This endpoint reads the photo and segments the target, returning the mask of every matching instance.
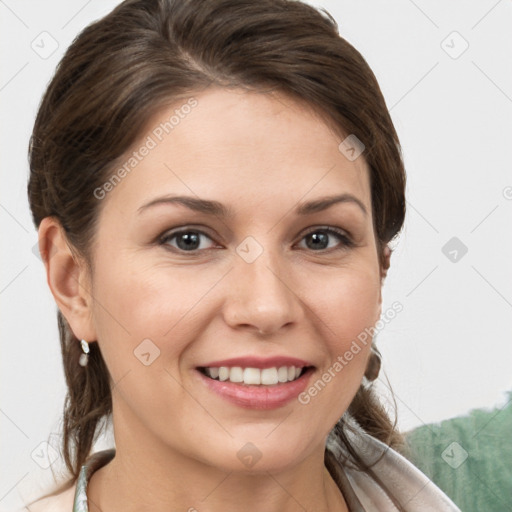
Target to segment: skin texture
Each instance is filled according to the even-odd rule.
[[[347,510],[343,498],[323,464],[326,436],[353,399],[364,373],[370,349],[369,343],[306,406],[295,400],[273,410],[242,409],[207,389],[195,367],[220,359],[242,356],[291,356],[307,360],[316,367],[309,383],[314,383],[349,347],[358,334],[378,320],[381,312],[381,287],[385,272],[379,266],[373,226],[368,168],[363,155],[351,162],[337,149],[342,139],[312,109],[285,96],[214,88],[195,95],[198,104],[101,200],[101,211],[92,253],[93,273],[69,249],[57,221],[47,217],[40,226],[41,250],[46,261],[48,283],[58,304],[77,337],[99,343],[113,382],[113,421],[117,452],[115,459],[93,475],[89,489],[90,510],[150,510],[245,511]],[[177,204],[161,204],[139,210],[144,205],[165,195],[184,195],[219,201],[232,210],[233,216],[224,218],[195,212]],[[338,203],[325,210],[301,217],[293,212],[299,204],[326,196],[350,193],[366,207],[366,216],[355,202]],[[182,235],[159,242],[163,235],[177,228],[202,233],[197,250],[187,251]],[[159,356],[149,365],[144,365],[133,353],[146,338],[159,349]],[[255,239],[263,252],[250,264],[236,250],[247,237]],[[326,227],[338,228],[350,238],[352,246],[330,233],[324,246],[307,236]],[[249,469],[236,455],[248,441],[256,447],[262,458]],[[159,123],[169,119],[178,104],[156,115],[132,150],[138,149]]]

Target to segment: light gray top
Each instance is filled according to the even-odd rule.
[[[459,508],[424,474],[400,454],[366,433],[354,423],[351,428],[345,430],[351,444],[366,464],[375,463],[369,471],[364,472],[357,469],[345,447],[331,434],[327,441],[327,448],[334,456],[337,462],[333,476],[345,499],[350,512],[461,512]],[[111,461],[115,454],[115,449],[110,449],[93,454],[82,467],[76,484],[59,493],[40,500],[26,507],[30,512],[88,512],[87,495],[87,485],[94,472]]]

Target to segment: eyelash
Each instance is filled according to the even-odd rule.
[[[344,231],[331,227],[314,227],[302,236],[301,241],[309,235],[320,232],[335,236],[342,242],[342,246],[319,250],[317,251],[309,249],[315,253],[330,253],[334,251],[346,250],[354,247],[356,245],[352,240]],[[211,237],[199,229],[188,228],[186,229],[181,229],[177,231],[169,232],[160,237],[158,241],[159,245],[165,246],[169,246],[169,241],[177,237],[177,236],[189,233],[195,233],[206,237],[213,241]],[[196,249],[188,251],[172,246],[170,250],[183,254],[197,255],[201,252],[210,249]]]

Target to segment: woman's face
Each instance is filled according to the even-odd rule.
[[[93,256],[91,324],[112,377],[114,425],[117,447],[163,456],[185,457],[228,470],[278,470],[295,465],[323,449],[328,432],[348,407],[361,382],[369,354],[371,339],[364,346],[356,337],[380,318],[381,277],[373,228],[368,168],[363,155],[352,161],[338,147],[341,141],[320,118],[288,97],[211,88],[158,114],[127,157],[124,172],[114,169],[115,177],[97,193],[101,208]],[[252,383],[261,379],[269,384],[236,383],[243,378]],[[322,202],[339,195],[342,201]]]

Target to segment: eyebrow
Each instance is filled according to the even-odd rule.
[[[138,214],[154,206],[165,204],[178,204],[186,207],[191,210],[210,215],[219,216],[225,218],[230,218],[234,217],[234,213],[232,209],[217,201],[197,198],[189,196],[164,196],[155,199],[143,205],[138,209]],[[368,213],[365,205],[356,197],[348,193],[337,195],[324,197],[307,202],[299,204],[295,210],[295,213],[300,216],[310,215],[327,209],[335,204],[342,203],[356,204],[367,217]]]

